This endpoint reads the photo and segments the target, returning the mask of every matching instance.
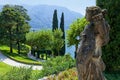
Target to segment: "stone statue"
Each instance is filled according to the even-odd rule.
[[[81,34],[82,40],[81,38],[79,49],[78,47],[76,59],[78,75],[79,80],[105,80],[105,78],[103,74],[102,73],[105,69],[105,65],[101,57],[102,56],[102,52],[101,47],[107,44],[109,40],[109,32],[110,28],[108,23],[105,21],[105,17],[106,11],[105,9],[103,10],[97,6],[93,6],[91,7],[87,7],[86,10],[86,16],[85,16],[87,20],[88,22],[89,20],[89,24],[85,27],[83,32]]]

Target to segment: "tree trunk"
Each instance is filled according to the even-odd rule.
[[[20,44],[18,40],[17,39],[17,44],[18,50],[18,54],[20,54]]]
[[[17,39],[17,44],[18,50],[18,54],[20,54],[20,43],[18,37]],[[19,36],[19,34],[18,23],[17,25],[16,32],[17,30],[16,34],[17,32],[17,36]]]
[[[31,55],[35,54],[34,53],[34,49],[32,45],[31,47]]]
[[[57,51],[58,55],[57,56],[61,55],[60,54],[58,49]]]
[[[61,49],[60,51],[60,55],[63,56],[65,55],[65,42],[64,40],[64,45]]]
[[[46,53],[46,61],[47,59],[47,51]]]
[[[12,46],[12,32],[10,27],[9,29],[9,33],[10,45],[10,53],[13,53]]]
[[[12,46],[12,40],[10,40],[10,53],[13,53]]]
[[[37,50],[37,56],[36,57],[37,59],[41,57],[38,56],[40,56],[40,52],[41,51]]]
[[[75,54],[74,58],[76,58],[78,46],[78,44],[76,44],[75,47]]]

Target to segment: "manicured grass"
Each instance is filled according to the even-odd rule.
[[[11,68],[12,67],[2,62],[0,62],[0,75],[4,74],[10,70]]]
[[[1,45],[0,47],[0,51],[5,55],[14,60],[22,63],[29,64],[41,65],[41,62],[36,61],[28,58],[27,56],[27,52],[25,51],[21,51],[21,54],[18,54],[16,49],[13,49],[13,53],[10,53],[9,49],[11,49],[9,47],[5,45]]]

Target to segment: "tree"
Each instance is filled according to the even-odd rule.
[[[12,54],[12,46],[13,42],[16,43],[17,43],[18,49],[18,53],[20,53],[20,42],[24,42],[25,40],[25,34],[29,31],[30,27],[28,23],[29,19],[30,20],[29,16],[28,16],[26,11],[28,11],[21,6],[15,5],[16,6],[12,5],[6,5],[2,8],[4,9],[2,10],[0,18],[2,27],[1,27],[4,31],[4,36],[9,37],[10,47],[10,51]]]
[[[38,48],[42,49],[43,50],[50,50],[50,47],[52,39],[52,32],[49,30],[42,30],[38,32],[37,33],[38,38],[37,41],[38,39],[36,46],[37,44]]]
[[[64,41],[64,45],[61,50],[60,53],[62,55],[66,54],[65,53],[65,36],[64,23],[64,13],[62,13],[60,25],[60,29],[62,30],[63,34],[62,38]]]
[[[26,34],[26,44],[30,45],[31,47],[31,54],[35,56],[34,50],[35,52],[34,45],[35,47],[37,40],[36,42],[38,35],[37,37],[36,32],[30,32]]]
[[[54,11],[52,24],[52,31],[55,31],[53,30],[58,29],[58,21],[57,14],[57,10],[55,9]]]
[[[27,16],[27,11],[23,6],[15,5],[14,8],[17,14],[16,16],[16,20],[15,20],[17,23],[15,32],[16,36],[14,39],[16,38],[16,42],[18,47],[18,52],[20,55],[20,42],[25,42],[25,35],[28,31],[29,33],[30,25],[29,26],[28,22],[30,19],[28,15]]]
[[[3,33],[3,35],[7,35],[7,37],[9,37],[10,53],[14,52],[12,50],[12,41],[13,37],[12,39],[13,32],[12,31],[14,27],[16,24],[15,20],[14,22],[15,18],[15,14],[16,15],[15,11],[12,6],[6,5],[3,7],[3,9],[1,13],[0,18],[1,22],[0,20],[1,24],[1,25],[4,29],[2,29],[6,31],[7,32]],[[3,26],[4,26],[5,27],[3,27]]]
[[[51,47],[53,52],[55,53],[53,54],[57,56],[61,54],[59,53],[61,48],[64,46],[64,39],[62,39],[63,34],[61,30],[59,29],[55,29],[57,30],[54,30],[52,39],[52,43]]]
[[[76,53],[80,40],[80,34],[83,30],[84,28],[88,23],[85,18],[81,18],[83,19],[78,19],[71,24],[70,27],[67,32],[67,42],[68,46],[76,45],[75,46],[75,56],[76,58]]]
[[[120,24],[120,14],[117,13],[120,13],[120,9],[119,6],[120,0],[114,0],[116,1],[111,0],[107,1],[109,0],[97,0],[97,6],[99,6],[104,9],[104,8],[108,10],[107,11],[108,13],[106,18],[108,22],[109,23],[111,28],[110,33],[110,40],[108,44],[108,46],[107,44],[104,48],[103,46],[103,56],[102,56],[104,61],[105,61],[106,66],[106,70],[110,71],[111,70],[117,69],[118,67],[119,65],[120,67],[120,53],[119,55],[120,51],[120,26],[119,28]]]
[[[36,43],[36,41],[35,41],[38,36],[36,36],[36,32],[30,32],[26,34],[26,43],[31,46],[34,46]]]
[[[36,50],[38,52],[40,51],[51,50],[51,46],[52,36],[52,31],[48,30],[43,30],[35,32],[30,32],[26,34],[26,39],[27,45],[28,43],[31,47],[31,52],[34,56],[34,53],[32,53]],[[39,57],[38,55],[37,58]],[[38,54],[40,53],[36,53]],[[35,48],[36,48],[37,49],[35,49]]]
[[[61,48],[62,48],[64,44],[64,40],[62,39],[62,35],[63,35],[62,31],[58,29],[55,29],[57,30],[53,30],[55,31],[53,32],[49,30],[43,30],[35,32],[30,32],[26,34],[26,40],[27,44],[28,44],[32,47],[30,48],[34,47],[32,46],[37,47],[38,50],[51,50],[56,56],[60,55],[59,52]]]

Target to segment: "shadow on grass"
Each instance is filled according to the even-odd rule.
[[[2,53],[7,56],[11,56],[14,57],[19,55],[15,53],[10,53],[10,51],[8,50],[1,50]]]

